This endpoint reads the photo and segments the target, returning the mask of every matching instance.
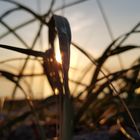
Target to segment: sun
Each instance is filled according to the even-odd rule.
[[[59,44],[58,37],[56,37],[55,42],[55,58],[58,63],[62,64],[62,60],[60,51]]]
[[[59,48],[56,52],[55,50],[55,56],[56,60],[58,63],[62,63],[61,54]]]

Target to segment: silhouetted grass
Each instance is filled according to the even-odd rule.
[[[130,135],[122,124],[127,119],[123,117],[122,112],[126,112],[128,114],[127,116],[137,132],[140,137],[139,129],[136,124],[135,118],[129,109],[132,107],[134,108],[139,105],[139,100],[136,91],[140,86],[140,79],[139,75],[140,67],[140,57],[128,68],[124,68],[115,72],[106,74],[104,71],[104,66],[105,62],[113,56],[117,56],[126,52],[131,51],[134,49],[139,49],[140,46],[134,44],[124,45],[123,44],[131,35],[140,32],[138,29],[140,25],[140,23],[136,24],[136,26],[127,33],[122,35],[115,39],[108,45],[103,53],[100,57],[96,59],[89,53],[81,47],[71,40],[71,28],[67,19],[61,16],[56,15],[52,13],[60,9],[75,5],[87,0],[77,1],[58,8],[52,10],[55,0],[52,0],[49,10],[44,14],[40,15],[29,8],[17,2],[8,0],[0,0],[5,2],[14,4],[16,7],[8,10],[1,15],[0,19],[0,23],[8,30],[0,36],[0,40],[8,35],[12,34],[23,44],[25,48],[17,47],[10,45],[0,44],[0,48],[8,49],[6,51],[13,51],[27,55],[27,58],[16,58],[4,60],[0,62],[1,65],[11,61],[15,61],[24,60],[24,63],[18,74],[14,74],[7,69],[5,70],[0,70],[0,75],[16,85],[15,86],[11,94],[13,99],[17,93],[17,89],[19,88],[25,96],[25,100],[27,101],[27,105],[31,109],[18,116],[6,122],[0,126],[0,132],[2,133],[6,130],[16,125],[20,122],[24,121],[31,116],[34,116],[37,128],[40,133],[40,139],[46,139],[45,133],[43,129],[40,124],[40,120],[39,113],[49,106],[53,106],[53,104],[50,105],[49,99],[54,100],[54,104],[58,107],[58,111],[56,115],[59,123],[55,125],[59,125],[59,130],[56,136],[60,140],[71,140],[75,133],[75,129],[82,124],[89,129],[95,130],[97,128],[104,125],[114,124],[118,124],[120,129],[125,136],[130,139],[134,137]],[[91,80],[89,84],[87,83],[85,84],[81,82],[86,73],[89,73],[89,67],[81,78],[77,81],[69,79],[70,57],[70,45],[76,47],[83,56],[87,57],[91,64],[91,68],[94,64],[95,69],[91,75]],[[26,92],[21,82],[20,81],[24,79],[25,83],[26,83],[25,77],[30,77],[32,78],[38,76],[43,76],[47,78],[48,82],[51,87],[53,92],[52,97],[47,97],[46,99],[42,100],[35,107],[33,99],[29,97],[30,93]],[[12,13],[19,10],[25,11],[33,16],[33,18],[15,27],[11,28],[11,26],[4,22],[4,18],[8,16]],[[34,38],[33,38],[31,46],[22,37],[16,33],[17,30],[27,25],[32,23],[37,20],[40,21],[39,26]],[[48,37],[49,43],[46,51],[36,51],[35,46],[40,36],[43,26],[48,27]],[[23,74],[30,59],[37,60],[41,64],[43,71],[42,73]],[[59,40],[59,47],[61,54],[62,64],[57,62],[55,56],[55,40],[57,36]],[[69,81],[75,82],[77,90],[81,85],[85,88],[75,96],[75,92],[70,93],[69,84]],[[121,97],[123,93],[127,93],[127,97],[124,99]],[[81,100],[81,96],[86,93],[85,99]],[[80,102],[80,106],[78,108],[75,104]],[[119,86],[114,85],[114,82],[119,83]],[[99,95],[105,96],[100,100]],[[49,115],[48,113],[45,117],[47,118]],[[31,56],[36,57],[31,59]],[[29,88],[28,84],[25,85]],[[40,58],[39,60],[36,58]],[[98,75],[102,74],[102,76]],[[121,118],[123,121],[121,122]]]

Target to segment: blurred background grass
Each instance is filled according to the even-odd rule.
[[[129,133],[125,127],[129,127],[137,131],[137,137],[139,134],[139,121],[140,78],[140,66],[139,35],[140,31],[139,12],[138,1],[107,1],[84,0],[74,1],[67,0],[57,1],[32,1],[26,1],[19,2],[7,0],[0,0],[1,13],[0,20],[0,44],[5,44],[0,46],[9,50],[0,49],[0,70],[1,78],[0,90],[2,115],[6,116],[1,121],[0,133],[7,129],[17,127],[18,122],[23,122],[30,125],[33,120],[37,129],[41,134],[43,140],[44,138],[43,126],[47,124],[55,125],[56,129],[56,135],[57,137],[58,124],[62,132],[62,136],[71,132],[70,121],[74,120],[74,132],[78,133],[96,130],[106,126],[110,129],[115,126],[115,130],[119,130],[126,138],[133,139]],[[65,69],[61,70],[61,64],[57,63],[53,57],[53,53],[49,46],[53,41],[53,29],[50,28],[54,23],[49,22],[52,15],[52,13],[64,16],[68,19],[72,31],[71,58],[69,74],[70,93],[69,92],[67,70]],[[68,62],[68,52],[65,52],[66,56],[64,61]],[[19,99],[26,99],[24,100],[8,100],[12,98]],[[44,58],[34,58],[35,55]],[[70,126],[65,129],[67,122]],[[70,110],[73,104],[74,110]],[[9,51],[13,49],[18,52]],[[71,93],[72,97],[67,96]],[[53,95],[59,93],[60,97],[57,95]],[[50,36],[47,34],[51,31]],[[56,46],[59,46],[57,41]],[[50,42],[48,40],[52,38]],[[62,99],[60,103],[60,98]],[[57,107],[62,107],[62,109]]]
[[[100,6],[96,0],[88,0],[82,1],[78,3],[63,9],[62,7],[76,1],[61,0],[57,0],[52,9],[57,14],[64,15],[69,21],[71,26],[72,34],[72,40],[77,43],[83,48],[90,53],[96,58],[100,56],[111,41],[111,38],[105,23]],[[128,32],[139,20],[139,16],[138,14],[140,10],[138,6],[140,2],[135,0],[133,2],[129,0],[126,2],[120,1],[122,0],[117,1],[113,0],[114,1],[100,1],[102,5],[102,8],[107,19],[114,39],[115,38],[122,34]],[[11,33],[5,36],[3,35],[9,30],[2,24],[0,25],[1,35],[0,43],[25,48],[25,44],[31,46],[34,37],[39,27],[39,21],[36,21],[21,28],[15,31],[26,43],[22,43],[16,36]],[[77,81],[91,64],[86,57],[73,47],[71,47],[71,60],[70,79],[76,81]],[[47,83],[45,76],[37,76],[32,78],[24,78],[29,82],[27,83],[32,83],[31,89],[33,90],[33,94],[34,98],[43,98],[51,94],[51,90]],[[7,25],[13,28],[33,18],[32,15],[23,10],[18,10],[6,16],[3,20]],[[33,10],[39,14],[44,14],[49,8],[51,1],[47,1],[47,2],[39,0],[27,2],[26,0],[19,2]],[[120,55],[123,67],[128,68],[133,61],[140,55],[140,51],[134,50]],[[35,50],[46,50],[48,47],[47,27],[46,29],[45,25],[42,29],[41,34],[35,46]],[[1,69],[7,69],[12,72],[17,73],[22,69],[23,64],[25,60],[18,60],[5,63],[0,65]],[[8,81],[1,77],[0,94],[1,97],[11,97],[11,92],[14,86],[14,84]],[[113,72],[119,70],[121,66],[119,61],[118,56],[114,56],[110,59],[108,59],[104,65],[110,72]],[[42,69],[39,63],[34,60],[30,60],[27,65],[25,71],[24,69],[24,74],[28,74],[34,71],[34,73],[41,73]],[[25,55],[20,54],[12,52],[5,50],[1,50],[0,53],[1,57],[1,61],[12,58],[19,57],[25,58]],[[0,1],[0,10],[1,14],[15,6],[11,4],[4,1]],[[139,35],[135,34],[130,37],[126,40],[124,44],[139,44]],[[89,84],[91,78],[91,74],[95,68],[95,66],[91,66],[90,70],[82,81],[85,86]],[[23,94],[18,90],[16,96],[18,98],[22,98]],[[70,83],[72,93],[75,88],[75,83],[71,82]],[[84,86],[79,86],[78,92],[82,90]],[[24,84],[24,89],[28,88]],[[9,88],[4,88],[8,85]],[[61,8],[56,11],[59,7]]]

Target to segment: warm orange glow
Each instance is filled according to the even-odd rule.
[[[62,64],[61,54],[60,51],[59,44],[58,37],[56,37],[55,44],[55,57],[57,62],[61,64]]]
[[[56,61],[60,63],[62,62],[61,59],[61,55],[59,49],[57,52],[56,50],[55,58],[56,56]]]
[[[54,91],[57,96],[59,93],[58,87],[57,89],[56,87]]]

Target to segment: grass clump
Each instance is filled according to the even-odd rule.
[[[10,61],[15,61],[24,60],[21,70],[16,74],[7,69],[0,69],[0,76],[1,76],[7,79],[15,85],[11,94],[13,99],[17,93],[17,89],[20,89],[25,96],[26,105],[22,105],[23,109],[24,110],[24,106],[28,107],[21,114],[16,115],[13,117],[11,116],[0,125],[0,131],[3,136],[6,132],[8,135],[8,130],[11,132],[13,128],[27,121],[29,123],[34,122],[37,132],[35,132],[35,136],[39,139],[47,139],[46,130],[46,126],[52,125],[56,127],[55,135],[53,134],[49,138],[53,139],[55,137],[60,140],[71,140],[76,135],[82,132],[90,131],[98,130],[104,126],[112,127],[113,126],[118,126],[123,135],[129,139],[132,139],[136,136],[130,135],[125,126],[131,126],[137,133],[140,137],[139,129],[135,122],[138,122],[139,107],[139,96],[138,91],[140,84],[140,79],[139,75],[140,67],[140,57],[128,68],[124,68],[113,73],[109,72],[106,74],[104,67],[105,62],[113,56],[118,56],[132,50],[140,48],[140,46],[133,44],[123,45],[124,42],[133,34],[139,33],[139,29],[140,23],[136,24],[136,26],[127,33],[120,36],[112,41],[106,48],[102,55],[96,59],[79,45],[71,40],[71,28],[68,21],[65,17],[52,13],[64,7],[61,7],[53,11],[54,0],[52,0],[49,10],[44,15],[40,15],[27,7],[15,1],[5,0],[6,3],[10,3],[15,5],[15,7],[7,11],[1,15],[0,20],[1,23],[8,31],[1,35],[0,40],[11,33],[23,44],[25,48],[17,47],[11,45],[0,44],[0,48],[2,48],[20,53],[27,56],[24,58],[20,58],[8,59],[0,62],[1,66]],[[95,68],[91,75],[91,80],[89,84],[83,84],[82,81],[76,81],[69,79],[70,57],[70,45],[78,49],[83,56],[87,57]],[[39,76],[46,77],[52,90],[52,96],[46,98],[38,101],[35,101],[31,96],[31,85],[24,79],[27,77],[33,78]],[[22,10],[33,16],[33,18],[15,27],[11,28],[3,19],[18,10]],[[16,33],[17,30],[37,20],[39,21],[39,27],[30,46],[21,36]],[[48,31],[48,49],[45,51],[39,51],[35,50],[35,46],[40,37],[43,26],[47,27]],[[35,73],[25,74],[24,72],[30,60],[37,61],[44,71],[41,73]],[[80,92],[75,97],[75,93],[70,93],[69,82],[71,80],[76,84],[76,89],[84,85],[84,90]],[[61,57],[61,63],[57,62],[56,59],[55,44],[56,38],[58,38]],[[4,112],[11,112],[15,109],[19,109],[17,106],[13,107],[7,107]],[[81,2],[80,0],[76,2],[66,5],[65,8]],[[24,88],[26,84],[28,91],[28,93]],[[122,98],[125,92],[127,98]],[[115,87],[114,83],[118,84],[120,86]],[[85,95],[84,99],[80,98]],[[88,69],[84,74],[88,73]],[[103,96],[102,99],[98,97]],[[52,129],[50,133],[54,132]],[[55,111],[52,109],[57,108]],[[79,129],[80,127],[84,128]]]

